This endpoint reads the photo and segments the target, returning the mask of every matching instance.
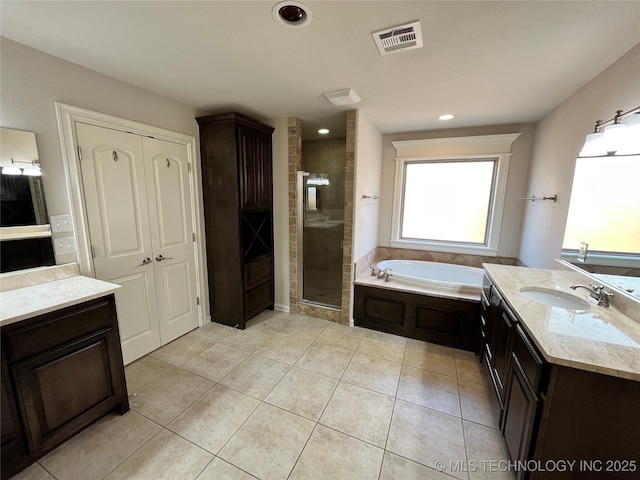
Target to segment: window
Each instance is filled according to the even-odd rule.
[[[391,245],[397,247],[424,249],[457,253],[471,253],[495,256],[497,252],[511,144],[519,134],[468,137],[392,143],[399,154],[396,160],[396,177],[394,197],[394,216]]]

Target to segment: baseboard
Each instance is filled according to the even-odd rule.
[[[290,305],[276,304],[274,306],[274,310],[281,311],[281,312],[290,313]]]

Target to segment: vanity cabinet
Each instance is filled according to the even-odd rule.
[[[209,291],[212,319],[217,322],[244,329],[246,321],[267,308],[274,309],[273,252],[272,137],[273,128],[238,113],[227,113],[196,118],[200,128],[200,139]]]
[[[640,399],[640,382],[565,366],[546,361],[520,319],[513,312],[501,293],[489,278],[485,277],[481,310],[481,332],[483,340],[483,357],[495,390],[495,405],[499,412],[499,426],[507,452],[512,462],[531,462],[528,469],[515,469],[516,480],[613,479],[636,479],[640,470],[640,415],[636,412]],[[572,466],[563,471],[542,468],[550,461]]]
[[[5,326],[1,328],[2,358],[2,478],[8,478],[110,411],[115,410],[122,414],[128,411],[129,407],[115,306],[114,295],[99,298]]]

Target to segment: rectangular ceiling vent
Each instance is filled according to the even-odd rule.
[[[421,48],[423,45],[419,20],[411,23],[385,29],[381,31],[375,32],[372,35],[381,55],[384,55],[410,49]]]

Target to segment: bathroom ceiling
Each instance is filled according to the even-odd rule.
[[[296,115],[309,124],[351,107],[336,107],[324,99],[323,92],[352,87],[363,100],[356,105],[383,133],[539,120],[640,41],[640,1],[516,1],[496,2],[470,1],[302,1],[313,11],[313,20],[307,28],[286,28],[273,19],[271,10],[278,1],[180,1],[158,2],[120,1],[103,2],[85,1],[1,1],[1,32],[3,36],[125,82],[193,106],[204,114],[234,109],[264,120]],[[416,20],[420,20],[424,47],[381,57],[370,33]],[[456,119],[439,123],[437,115],[454,112]]]

